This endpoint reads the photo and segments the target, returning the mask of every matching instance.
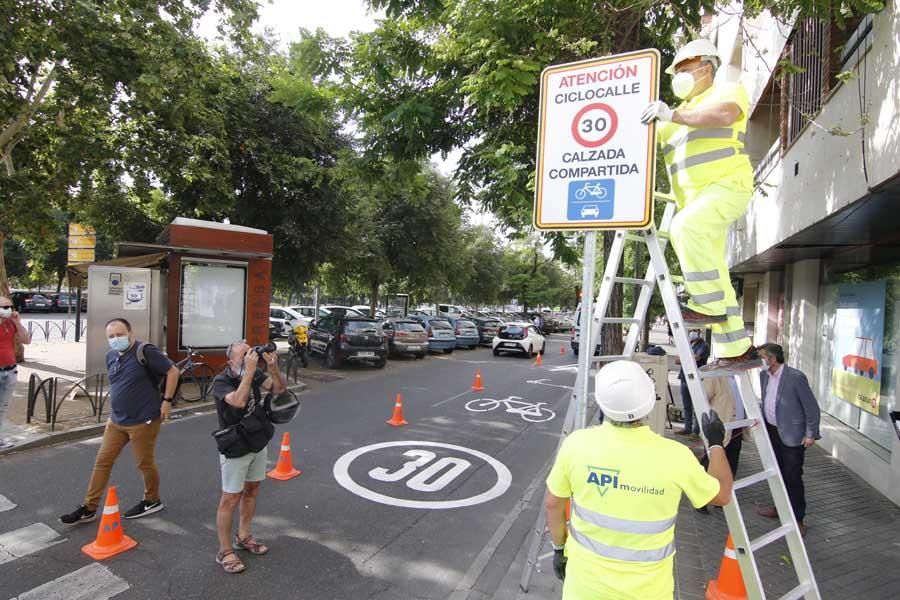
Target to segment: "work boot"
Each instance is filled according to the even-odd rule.
[[[727,321],[727,315],[707,315],[696,311],[682,304],[680,307],[683,319],[685,323],[696,324],[703,324],[722,323]]]
[[[760,359],[755,347],[751,345],[749,349],[739,356],[731,357],[723,357],[707,364],[698,370],[705,372],[721,369],[732,369],[743,370],[755,368],[760,366]]]

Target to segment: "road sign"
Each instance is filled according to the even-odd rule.
[[[95,229],[90,226],[78,223],[70,223],[68,227],[68,232],[69,236],[95,235]]]
[[[422,509],[446,509],[472,506],[492,500],[502,495],[511,485],[511,474],[505,465],[487,454],[465,447],[444,443],[421,441],[395,441],[374,444],[353,450],[340,457],[333,467],[333,474],[337,482],[348,491],[374,502],[400,507]],[[421,499],[425,496],[442,493],[455,495],[463,487],[450,485],[461,476],[465,477],[483,467],[485,463],[494,471],[493,484],[489,489],[464,497],[449,499]],[[388,466],[377,464],[366,471],[365,467],[355,467],[356,477],[351,474],[351,466],[359,459],[375,451],[387,451],[384,459]],[[382,493],[371,488],[376,486],[391,487],[391,494]],[[439,457],[433,449],[439,450],[444,456]]]
[[[94,249],[96,246],[96,235],[80,235],[78,236],[70,236],[68,239],[68,245],[69,249]]]
[[[95,249],[68,249],[68,264],[87,263],[95,262]]]
[[[643,125],[639,119],[641,111],[658,96],[659,68],[660,57],[656,49],[649,49],[608,57],[547,67],[542,74],[534,220],[536,228],[544,230],[643,229],[651,222],[655,169],[655,124]]]

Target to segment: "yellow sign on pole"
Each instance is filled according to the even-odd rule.
[[[96,235],[81,235],[79,236],[70,236],[68,245],[69,249],[94,249],[96,246]]]
[[[87,235],[94,236],[96,232],[94,228],[90,226],[78,223],[70,223],[68,227],[68,232],[69,236],[82,236]]]
[[[85,263],[95,262],[95,251],[92,247],[91,249],[68,249],[68,264]]]

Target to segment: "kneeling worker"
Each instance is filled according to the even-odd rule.
[[[564,441],[547,480],[546,509],[554,551],[554,571],[564,581],[563,600],[592,600],[603,598],[657,600],[674,598],[673,558],[675,521],[682,492],[686,493],[695,508],[710,504],[722,506],[730,502],[733,479],[722,445],[725,427],[715,412],[702,415],[703,430],[710,447],[709,473],[705,472],[688,447],[662,437],[651,431],[644,421],[656,402],[655,385],[639,364],[629,361],[615,361],[602,368],[595,378],[595,397],[606,418],[602,426],[575,431]],[[571,522],[566,532],[566,501],[571,499]]]

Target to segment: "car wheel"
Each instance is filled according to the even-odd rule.
[[[378,360],[374,363],[375,367],[379,369],[383,369],[386,366],[387,362],[387,358],[383,358],[379,360]]]
[[[545,353],[545,348],[546,346],[545,341],[542,345],[542,346],[539,353],[542,355],[546,354]]]
[[[453,348],[449,348],[447,349],[443,349],[443,353],[446,354],[451,354],[454,350]]]
[[[334,346],[330,346],[326,351],[325,356],[325,366],[330,369],[337,369],[340,365]]]
[[[534,349],[532,344],[529,345],[528,353],[528,357],[534,357],[535,355]]]
[[[495,348],[493,350],[493,355],[496,356],[500,356],[500,350],[499,350]]]
[[[419,354],[415,354],[415,358],[418,359],[425,359],[423,358],[427,355],[424,353],[417,353]]]

